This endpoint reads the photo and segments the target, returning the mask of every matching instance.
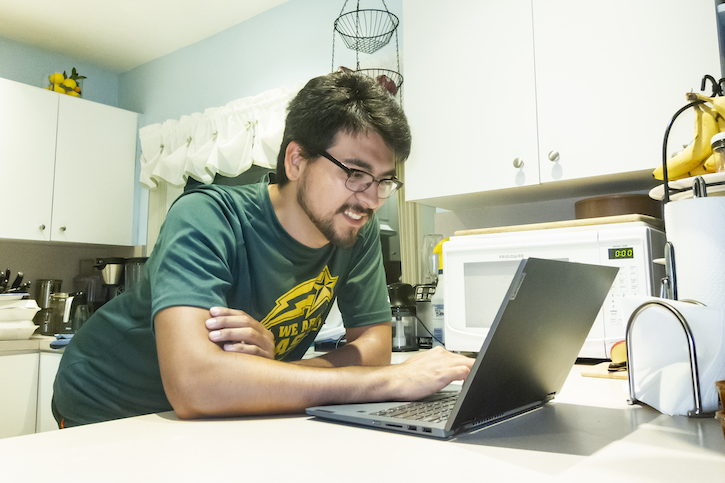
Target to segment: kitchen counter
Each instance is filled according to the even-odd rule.
[[[49,344],[56,339],[54,336],[34,335],[28,339],[22,340],[4,340],[0,341],[0,356],[4,353],[19,352],[32,352],[45,351],[62,353],[62,349],[52,349]]]
[[[0,440],[0,471],[3,481],[269,481],[292,479],[296,481],[431,481],[435,480],[462,481],[474,478],[487,481],[655,482],[680,481],[721,481],[725,472],[725,439],[717,420],[666,416],[650,408],[627,405],[627,381],[584,377],[580,374],[588,367],[575,365],[562,391],[550,405],[498,425],[443,441],[318,421],[304,415],[181,421],[172,412],[142,416],[63,430]]]

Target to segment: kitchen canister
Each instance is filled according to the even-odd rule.
[[[51,294],[61,291],[62,280],[52,279],[40,279],[36,281],[36,301],[41,309],[47,309],[51,307]]]
[[[710,307],[725,309],[725,196],[697,197],[670,202],[665,205],[664,211],[667,240],[674,246],[675,273],[679,300],[693,300],[698,301]]]

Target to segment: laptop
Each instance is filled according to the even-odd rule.
[[[618,272],[618,268],[554,260],[528,258],[520,261],[504,299],[478,354],[469,375],[462,385],[441,391],[419,401],[352,404],[310,407],[306,413],[322,420],[341,422],[393,431],[445,439],[457,434],[494,424],[537,408],[550,401],[559,392],[570,372]]]

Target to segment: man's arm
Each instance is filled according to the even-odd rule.
[[[392,335],[391,322],[355,328],[346,329],[346,345],[321,356],[309,359],[305,359],[295,362],[295,364],[322,367],[367,366],[382,366],[389,365],[391,360]]]
[[[274,358],[274,337],[270,331],[243,311],[222,307],[212,307],[210,311],[211,318],[206,320],[206,328],[210,330],[209,339],[218,344],[227,352],[237,352],[270,358]],[[387,322],[356,328],[346,329],[346,345],[319,357],[293,362],[297,364],[321,367],[365,366],[376,366],[389,365],[391,358],[391,342],[392,334],[391,323]]]
[[[443,388],[454,380],[465,379],[474,360],[440,350],[433,350],[395,366],[324,368],[285,363],[268,358],[234,352],[227,352],[209,339],[205,322],[210,314],[207,310],[191,307],[172,307],[159,312],[154,320],[159,361],[163,385],[170,403],[180,418],[302,412],[306,407],[327,404],[373,401],[418,399]]]

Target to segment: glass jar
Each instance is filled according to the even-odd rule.
[[[74,296],[68,293],[60,292],[51,295],[51,319],[50,328],[53,334],[68,334],[73,333],[73,330],[71,318],[71,308]]]

